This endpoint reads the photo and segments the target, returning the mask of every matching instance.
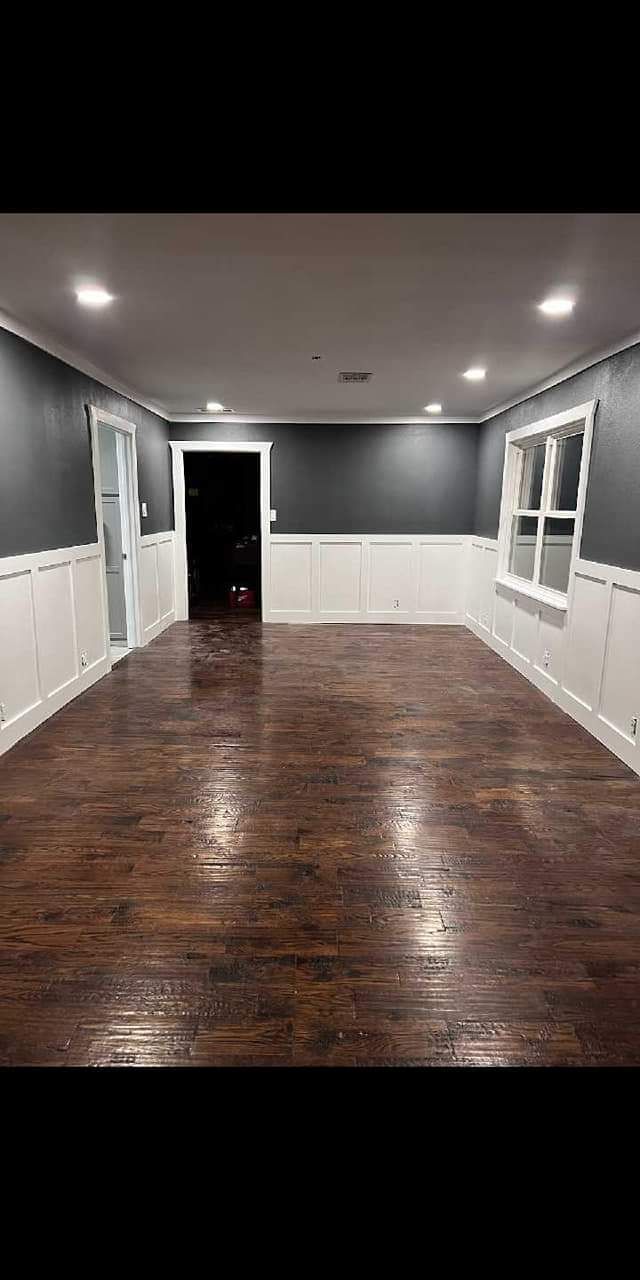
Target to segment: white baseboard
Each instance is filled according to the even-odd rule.
[[[577,559],[567,613],[542,605],[510,588],[496,585],[497,541],[473,538],[472,543],[466,623],[467,627],[634,771],[640,775],[640,733],[632,733],[632,720],[637,716],[640,725],[640,572]]]
[[[0,705],[0,755],[110,670],[110,655],[106,652],[100,555],[97,543],[0,559]]]
[[[496,585],[497,541],[474,536],[376,535],[272,535],[269,544],[272,607],[265,621],[272,623],[308,623],[465,625],[639,775],[640,734],[632,732],[632,720],[640,715],[640,573],[578,559],[566,614]],[[0,755],[111,669],[110,656],[106,651],[99,545],[93,544],[0,559]],[[139,551],[143,645],[149,643],[175,621],[174,538],[172,531],[141,537]]]
[[[111,655],[106,643],[101,555],[98,543],[0,559],[0,755],[111,670]],[[173,532],[145,536],[140,539],[142,642],[148,644],[175,620],[173,561]]]

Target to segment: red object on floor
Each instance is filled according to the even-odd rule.
[[[229,592],[229,605],[231,608],[240,607],[255,607],[256,603],[256,596],[254,590],[246,587],[232,587]]]

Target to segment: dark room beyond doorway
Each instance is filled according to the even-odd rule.
[[[192,617],[214,613],[255,614],[261,605],[259,456],[254,454],[210,453],[185,453],[185,491],[189,610]]]

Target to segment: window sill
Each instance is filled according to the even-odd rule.
[[[529,584],[525,581],[505,575],[494,578],[496,585],[525,596],[547,606],[566,613],[568,607],[567,603],[568,597],[560,593],[535,585]]]

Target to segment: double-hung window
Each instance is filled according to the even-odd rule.
[[[579,551],[595,401],[507,434],[500,524],[498,582],[560,608],[566,608],[573,562]]]

